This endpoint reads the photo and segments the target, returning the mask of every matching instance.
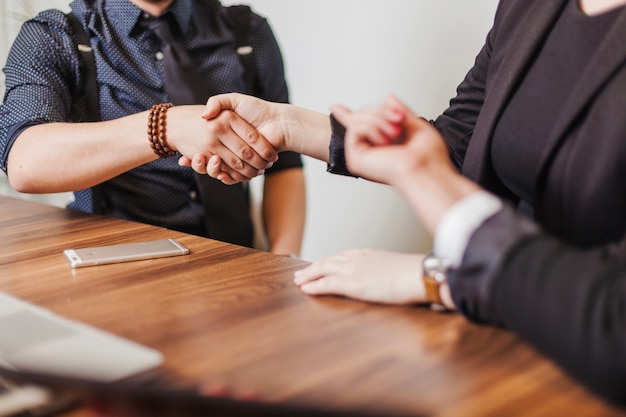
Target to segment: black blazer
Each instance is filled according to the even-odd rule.
[[[571,97],[556,120],[532,120],[528,123],[549,123],[551,132],[535,183],[535,222],[519,217],[512,208],[518,202],[495,176],[490,155],[490,141],[498,119],[531,60],[568,0],[501,0],[487,41],[448,109],[435,123],[448,143],[454,162],[463,174],[513,204],[486,222],[472,237],[461,267],[450,275],[450,283],[454,299],[461,312],[477,321],[499,324],[513,330],[593,390],[619,404],[626,405],[626,138],[626,7],[621,10],[614,26],[575,86]],[[576,141],[566,156],[560,152],[565,141]]]

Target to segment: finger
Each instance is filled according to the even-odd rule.
[[[228,173],[229,168],[224,164],[222,164],[221,160],[218,155],[213,155],[209,160],[206,166],[207,174],[208,175],[220,181],[226,185],[233,185],[238,183],[248,181],[252,178],[242,178],[236,179],[232,177]],[[227,171],[226,173],[223,170]]]
[[[178,161],[178,165],[184,167],[191,167],[191,160],[188,158],[184,156],[181,156]]]
[[[331,274],[337,274],[343,271],[342,265],[346,263],[347,258],[344,252],[339,252],[341,253],[331,255],[312,263],[306,267],[294,273],[294,283],[299,286],[304,284],[324,277]]]
[[[262,174],[264,170],[255,168],[247,163],[235,154],[228,148],[224,146],[220,146],[214,152],[220,156],[221,164],[220,162],[221,171],[227,173],[235,180],[240,182],[243,181],[249,181],[250,179]]]
[[[225,164],[219,156],[213,154],[206,166],[207,174],[212,177],[217,179],[227,185],[232,185],[241,182],[248,182],[253,178],[241,174]],[[263,175],[264,170],[257,171],[259,175]]]
[[[208,162],[206,167],[207,173],[210,177],[218,179],[218,175],[222,173],[222,164],[221,159],[218,155],[214,155],[212,156],[211,156]]]
[[[354,142],[363,140],[369,143],[379,145],[384,145],[388,144],[393,140],[397,138],[402,131],[402,126],[388,121],[384,114],[376,113],[367,113],[352,117],[352,121],[347,127],[346,140]]]
[[[207,166],[207,160],[205,156],[203,155],[194,155],[191,161],[191,166],[193,170],[200,174],[206,174],[207,172],[206,168]]]
[[[410,107],[408,106],[398,98],[392,94],[387,96],[385,100],[385,106],[405,114],[410,114],[415,116]]]
[[[308,295],[333,295],[348,296],[349,292],[346,285],[345,286],[346,280],[335,276],[327,276],[323,278],[303,284],[300,288],[302,292]]]
[[[219,173],[216,167],[211,168],[214,172],[218,172],[214,177],[221,181],[225,184],[230,185],[240,182],[247,182],[258,175],[262,175],[264,170],[255,171],[254,175],[250,176],[245,175],[233,168],[226,164],[222,161],[219,166]]]
[[[394,141],[401,135],[403,128],[401,124],[404,119],[404,113],[400,113],[397,109],[389,107],[380,107],[365,109],[355,113],[342,106],[332,106],[331,108],[335,117],[340,123],[346,127],[348,133],[345,138],[349,136],[355,139],[364,140],[377,145],[385,145]]]
[[[218,154],[224,163],[245,176],[252,177],[259,175],[252,170],[261,170],[270,167],[279,156],[268,141],[253,127],[235,113],[231,111],[224,111],[215,118],[207,122],[208,137],[216,138],[215,145],[218,149],[212,149],[213,153]]]
[[[232,130],[241,140],[233,144],[234,148],[231,148],[235,154],[239,155],[246,162],[258,169],[266,169],[272,166],[278,159],[278,154],[266,138],[256,129],[238,115],[234,115],[231,125]]]
[[[385,132],[389,137],[397,134],[398,130],[401,130],[405,117],[405,111],[397,108],[386,106],[381,106],[371,109],[367,109],[360,112],[358,118],[370,123],[376,123],[377,127]]]
[[[319,261],[301,270],[296,271],[294,274],[294,282],[298,287],[308,282],[316,280],[323,277],[324,275],[323,271],[318,266],[321,261]]]
[[[252,179],[247,179],[239,180],[235,179],[228,174],[223,172],[222,173],[218,175],[217,179],[226,185],[232,185],[237,184],[243,182],[247,182],[251,180]]]

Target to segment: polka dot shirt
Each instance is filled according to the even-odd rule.
[[[17,136],[27,127],[43,123],[85,121],[87,116],[83,74],[74,36],[66,15],[59,10],[47,10],[24,24],[11,49],[4,71],[6,75],[6,92],[0,111],[0,166],[6,173],[8,153]],[[80,20],[90,36],[96,62],[101,120],[110,120],[149,109],[153,104],[170,101],[164,87],[161,42],[147,27],[151,17],[126,0],[77,0],[71,3],[72,11]],[[214,221],[222,230],[235,226],[244,219],[232,218],[248,214],[247,208],[237,207],[238,216],[228,216],[229,204],[247,204],[247,198],[239,196],[229,203],[215,190],[203,200],[191,170],[178,166],[176,157],[154,161],[129,171],[107,182],[105,188],[105,202],[111,215],[193,233],[207,235],[205,216],[212,216]],[[215,0],[176,0],[170,8],[178,28],[178,39],[187,49],[204,83],[201,87],[207,96],[228,92],[246,92],[244,69],[235,51],[236,45],[229,18],[224,7]],[[288,102],[288,94],[280,51],[270,27],[263,17],[252,14],[249,40],[254,49],[257,81],[260,85],[260,96],[271,101]],[[91,190],[75,190],[75,200],[69,207],[83,211],[92,211]],[[271,170],[303,166],[299,155],[285,152]],[[41,145],[45,146],[46,137],[41,137]],[[233,240],[218,235],[223,240]],[[240,193],[247,193],[243,186]]]

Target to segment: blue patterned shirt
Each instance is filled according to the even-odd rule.
[[[65,14],[57,10],[47,10],[24,24],[11,49],[4,71],[6,75],[6,93],[0,111],[0,166],[6,173],[8,155],[12,145],[22,131],[35,124],[58,122],[81,122],[87,118],[81,62],[72,29]],[[147,27],[150,17],[127,0],[76,0],[69,5],[90,36],[96,62],[101,119],[109,120],[148,110],[153,104],[170,101],[164,89],[163,69],[160,57],[161,43]],[[178,166],[176,157],[155,161],[133,169],[107,182],[106,187],[107,206],[111,215],[199,234],[207,234],[202,223],[205,210],[190,169]],[[168,11],[172,13],[182,35],[178,40],[186,47],[206,85],[200,86],[210,95],[228,92],[246,92],[244,69],[236,52],[235,40],[225,8],[217,0],[176,0]],[[257,78],[263,98],[271,101],[288,102],[288,94],[280,51],[270,27],[264,18],[252,13],[249,40],[254,49]],[[83,211],[92,211],[91,190],[75,190],[75,200],[69,207]],[[282,154],[274,170],[303,166],[300,157],[296,154]],[[41,137],[41,143],[44,147],[46,138]],[[223,219],[235,223],[238,219]]]

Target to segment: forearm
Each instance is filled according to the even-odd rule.
[[[9,180],[16,190],[29,193],[46,193],[72,191],[89,187],[105,181],[157,158],[149,143],[147,131],[148,111],[109,121],[89,123],[52,123],[33,126],[22,132],[15,142],[9,154],[8,171]],[[201,116],[204,106],[174,106],[167,111],[165,130],[168,147],[185,155],[191,155],[224,152],[225,148],[220,142],[222,138],[233,134],[231,130],[224,128],[225,122],[204,120]],[[243,168],[253,173],[258,172],[255,168],[248,166]],[[233,155],[229,152],[222,155]]]
[[[50,123],[29,127],[18,137],[10,151],[8,162],[8,176],[13,188],[20,192],[33,193],[48,193],[72,191],[92,186],[156,158],[148,143],[146,131],[148,112],[145,112],[111,121],[88,123]]]
[[[263,217],[270,249],[273,253],[286,255],[288,254],[299,255],[303,236],[305,221],[305,182],[302,168],[292,168],[266,176],[264,186],[263,209]]]
[[[284,144],[284,149],[279,149],[279,151],[289,150],[303,154],[328,163],[329,154],[328,150],[331,134],[330,119],[328,114],[321,113],[299,107],[292,105],[281,104],[282,108],[280,114],[280,122],[285,133]]]
[[[446,212],[457,202],[473,193],[482,190],[479,186],[454,171],[450,165],[443,166],[431,165],[399,179],[395,185],[407,200],[430,234],[434,235],[441,220]]]
[[[470,181],[451,171],[434,169],[430,172],[420,172],[412,177],[412,181],[408,178],[399,189],[421,221],[422,224],[433,237],[441,221],[447,211],[451,209],[454,204],[480,189],[480,188]],[[445,306],[450,310],[455,310],[456,308],[449,286],[445,284],[440,287],[440,296]]]

